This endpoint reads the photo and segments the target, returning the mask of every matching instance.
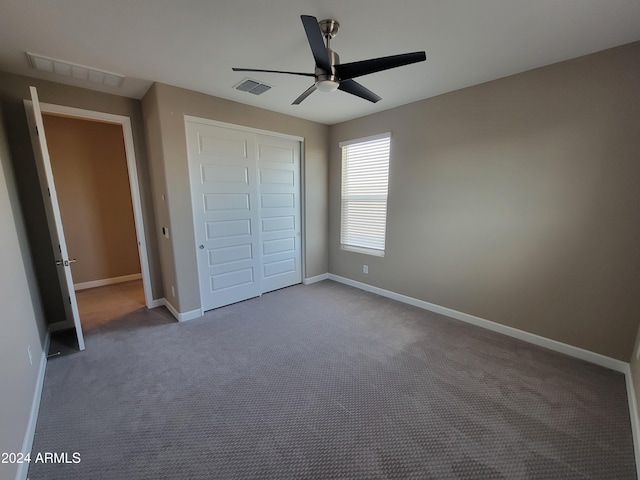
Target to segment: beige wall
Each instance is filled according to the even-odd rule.
[[[24,213],[29,250],[36,271],[34,279],[38,284],[47,322],[55,322],[64,319],[64,309],[59,288],[53,252],[47,233],[46,221],[23,103],[23,99],[29,98],[29,85],[37,86],[41,102],[56,104],[126,116],[131,118],[134,145],[140,184],[151,277],[153,297],[157,299],[164,296],[155,230],[154,211],[151,194],[151,187],[142,119],[141,101],[7,73],[0,71],[0,99],[12,163],[18,188],[19,201]]]
[[[640,318],[638,275],[640,268],[640,223],[637,216],[640,203],[640,133],[640,42],[527,72],[336,125],[330,128],[330,272],[628,362]],[[392,133],[386,257],[380,258],[340,250],[339,242],[341,158],[337,142],[388,131]],[[362,274],[362,264],[369,264],[369,275]]]
[[[162,84],[154,84],[142,101],[154,189],[154,198],[157,209],[158,229],[166,225],[170,230],[170,238],[158,237],[166,297],[177,310],[182,313],[199,309],[200,305],[193,220],[190,194],[184,114],[280,133],[304,137],[304,213],[305,217],[304,242],[305,276],[310,277],[326,273],[328,266],[327,233],[327,145],[328,126]],[[172,285],[176,291],[176,298],[170,295]]]
[[[46,326],[30,258],[26,244],[26,236],[14,180],[4,129],[2,111],[0,107],[0,265],[0,303],[2,307],[2,334],[0,334],[0,350],[2,357],[0,364],[1,405],[0,412],[0,452],[20,452],[27,428],[32,401],[37,383],[38,373],[43,353],[43,345],[46,333]],[[17,464],[0,464],[0,478],[7,479],[15,478]],[[34,363],[30,364],[27,351],[29,345]]]
[[[140,266],[122,127],[118,125],[44,114],[44,124],[69,256],[78,260],[72,266],[73,279],[76,284],[140,273]]]

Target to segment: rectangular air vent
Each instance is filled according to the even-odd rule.
[[[27,52],[28,59],[32,67],[38,70],[59,74],[81,80],[89,81],[111,87],[119,87],[125,77],[122,75],[93,68],[65,61]]]
[[[270,86],[255,80],[246,78],[238,84],[233,87],[238,90],[248,92],[257,95],[259,95],[267,91],[273,87]]]

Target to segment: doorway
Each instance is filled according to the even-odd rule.
[[[136,164],[130,120],[126,117],[42,103],[41,107],[47,136],[52,169],[70,258],[76,261],[72,265],[73,281],[83,330],[90,330],[138,309],[155,306],[152,296]]]
[[[72,262],[71,268],[82,328],[88,331],[132,311],[145,307],[145,300],[135,226],[123,131],[122,127],[116,124],[43,112],[43,121],[68,252]]]

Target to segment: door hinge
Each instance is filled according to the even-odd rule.
[[[70,305],[72,303],[71,300],[70,295],[68,298]]]

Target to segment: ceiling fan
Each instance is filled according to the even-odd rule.
[[[315,72],[311,73],[243,68],[233,68],[234,71],[278,73],[314,77],[315,83],[293,101],[292,105],[298,105],[316,90],[327,92],[331,92],[338,89],[375,103],[379,101],[380,97],[353,79],[357,77],[426,60],[426,55],[424,51],[401,54],[354,62],[344,64],[340,64],[338,54],[330,48],[330,41],[338,33],[339,25],[337,21],[329,19],[318,21],[315,17],[302,14],[301,18],[312,53],[315,60]]]

